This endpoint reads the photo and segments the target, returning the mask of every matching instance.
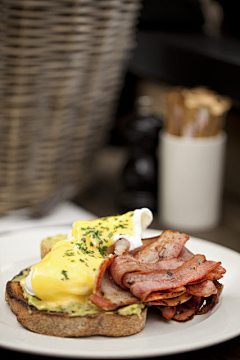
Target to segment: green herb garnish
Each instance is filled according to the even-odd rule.
[[[65,277],[60,280],[69,280],[67,273],[67,271],[66,270],[62,270],[61,274]]]

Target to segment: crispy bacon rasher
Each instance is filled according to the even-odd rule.
[[[103,261],[99,268],[95,278],[94,291],[90,298],[93,303],[106,310],[113,310],[123,306],[138,303],[142,303],[148,306],[156,306],[167,320],[185,321],[190,319],[195,315],[200,314],[204,314],[213,308],[217,303],[223,287],[218,281],[226,271],[221,265],[221,262],[206,260],[206,256],[199,254],[195,255],[184,246],[189,239],[187,234],[166,230],[160,236],[143,240],[143,246],[131,252],[125,252],[121,255],[114,255]]]

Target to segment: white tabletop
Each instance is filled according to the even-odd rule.
[[[32,218],[29,216],[30,212],[28,208],[13,211],[7,214],[0,217],[0,233],[13,231],[27,228],[43,226],[60,225],[70,225],[77,220],[90,220],[96,218],[95,215],[72,203],[68,201],[65,201],[60,203],[45,216],[40,218]]]

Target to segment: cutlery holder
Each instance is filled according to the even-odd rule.
[[[160,159],[159,182],[159,214],[161,223],[173,229],[179,229],[185,231],[201,231],[213,228],[219,223],[221,215],[221,205],[223,182],[224,161],[227,137],[226,133],[222,131],[218,135],[206,138],[188,138],[170,135],[169,133],[164,132],[160,134],[159,161]]]

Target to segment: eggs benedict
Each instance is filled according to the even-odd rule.
[[[89,299],[93,291],[95,276],[101,263],[109,257],[118,255],[127,250],[134,250],[142,245],[142,233],[151,222],[153,217],[151,211],[146,208],[142,208],[120,215],[105,217],[88,221],[79,220],[75,222],[67,235],[58,235],[52,238],[43,239],[41,252],[43,256],[42,260],[30,268],[26,277],[26,272],[17,278],[21,287],[24,298],[28,304],[40,311],[63,313],[67,313],[71,317],[83,316],[104,313],[112,314],[107,312],[92,303]],[[144,310],[145,306],[141,304],[132,304],[114,313],[128,316],[136,315],[139,321],[145,322],[140,315],[145,314]]]
[[[118,336],[125,336],[137,333],[144,328],[148,306],[155,306],[167,320],[186,321],[193,318],[193,316],[207,313],[218,303],[223,287],[219,281],[226,272],[219,261],[207,260],[204,255],[192,253],[185,245],[189,238],[187,234],[176,231],[166,230],[157,236],[142,240],[142,232],[151,223],[152,214],[148,209],[144,208],[123,214],[87,221],[76,221],[68,234],[45,239],[41,243],[42,260],[35,264],[7,283],[6,288],[6,298],[13,313],[17,315],[17,320],[28,329],[42,334],[66,337],[75,337],[95,335]]]
[[[108,249],[116,243],[120,238],[126,240],[125,250],[133,250],[142,245],[142,233],[152,220],[152,214],[149,209],[144,208],[135,211],[131,211],[123,215],[106,217],[89,221],[76,221],[66,239],[62,239],[55,244],[52,249],[40,262],[33,266],[27,278],[22,280],[21,284],[28,295],[35,296],[43,301],[42,308],[54,310],[61,309],[65,309],[73,304],[86,304],[92,292],[95,275],[97,270],[104,259],[112,254],[107,253]]]

